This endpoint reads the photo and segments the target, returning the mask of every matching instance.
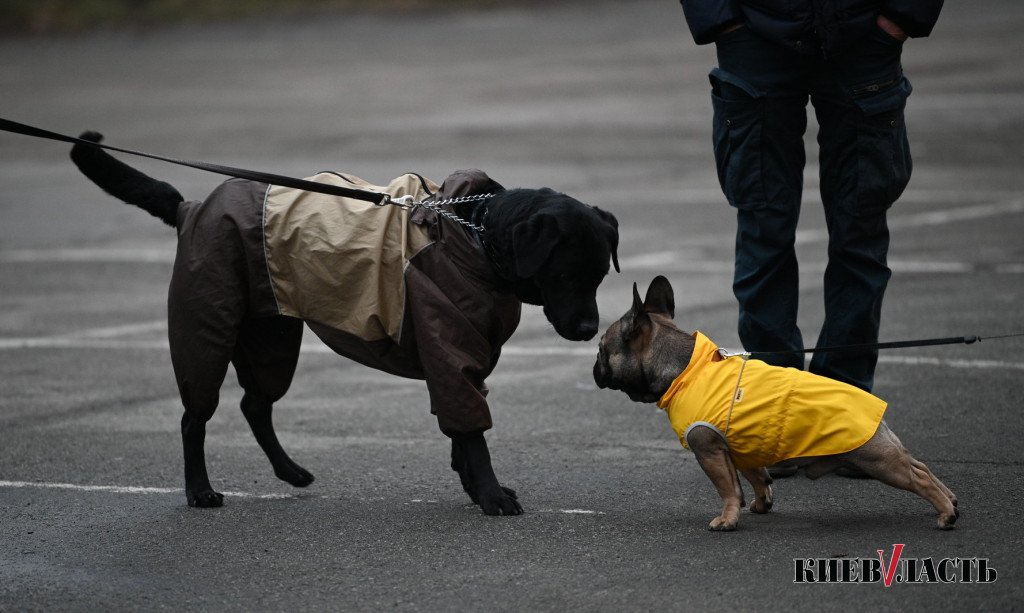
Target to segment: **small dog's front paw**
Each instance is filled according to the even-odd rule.
[[[941,530],[952,530],[956,522],[960,515],[960,511],[958,509],[954,508],[952,513],[943,514],[938,518],[937,527]]]
[[[188,506],[202,508],[211,508],[223,506],[223,494],[208,489],[197,493],[187,492],[187,498]]]
[[[735,519],[728,520],[722,516],[718,516],[711,521],[708,526],[708,529],[712,531],[735,531],[738,523]]]
[[[750,512],[758,514],[765,514],[769,512],[773,505],[773,501],[770,499],[758,499],[753,500],[750,506]]]

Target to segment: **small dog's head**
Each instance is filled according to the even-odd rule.
[[[609,388],[623,391],[635,402],[655,402],[660,399],[671,383],[688,364],[694,345],[693,337],[678,328],[674,322],[674,297],[672,288],[666,277],[658,276],[652,282],[645,299],[641,300],[636,284],[633,285],[633,305],[625,315],[610,326],[601,338],[597,359],[593,371],[595,381],[599,388]]]
[[[596,298],[597,288],[609,271],[609,260],[617,270],[618,225],[616,218],[610,213],[582,203],[566,195],[545,188],[538,190],[515,190],[509,198],[517,197],[530,200],[519,205],[533,208],[533,214],[513,227],[511,233],[512,269],[515,293],[523,302],[543,306],[544,314],[559,335],[569,340],[580,341],[591,340],[598,332],[599,316]]]

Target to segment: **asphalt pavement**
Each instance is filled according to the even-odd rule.
[[[390,377],[339,358],[308,337],[294,385],[274,414],[283,445],[317,480],[301,491],[276,480],[237,408],[240,391],[230,374],[206,444],[213,484],[227,493],[223,509],[188,509],[181,489],[180,408],[166,348],[164,310],[175,236],[157,221],[106,196],[73,169],[63,145],[0,133],[0,610],[600,610],[1012,610],[1024,608],[1022,495],[1024,338],[992,339],[974,345],[895,350],[881,356],[875,392],[891,403],[885,419],[905,444],[958,495],[962,515],[953,532],[938,532],[928,503],[875,482],[829,477],[778,481],[770,515],[742,513],[738,532],[723,534],[705,530],[719,505],[715,491],[659,410],[595,386],[590,375],[597,345],[558,339],[537,308],[530,306],[489,382],[495,427],[488,436],[497,475],[520,494],[524,516],[486,518],[463,495],[421,382]],[[0,40],[0,116],[70,134],[97,129],[114,145],[303,177],[328,168],[380,182],[410,170],[439,180],[456,168],[481,167],[506,186],[549,186],[612,211],[620,220],[622,274],[611,274],[599,292],[603,328],[630,307],[630,286],[665,273],[676,287],[679,323],[738,347],[731,289],[733,212],[722,200],[711,156],[708,73],[714,49],[692,45],[678,3],[645,1],[522,5],[478,11],[356,13]],[[883,309],[884,340],[1024,332],[1024,38],[1024,4],[1011,0],[948,4],[931,38],[907,42],[903,64],[915,87],[906,113],[916,163],[911,186],[891,211],[893,276]],[[995,582],[794,584],[795,559],[888,559],[900,543],[904,560],[985,559]],[[800,322],[806,338],[815,338],[822,319],[820,278],[827,258],[811,125],[799,246],[802,288]],[[129,162],[201,199],[221,178],[146,160]]]

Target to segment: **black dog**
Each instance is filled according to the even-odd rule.
[[[451,465],[469,496],[488,515],[517,515],[523,511],[514,491],[500,485],[493,471],[483,432],[491,426],[485,381],[500,356],[500,349],[518,325],[521,302],[539,305],[558,334],[570,340],[591,340],[598,330],[596,290],[616,258],[618,234],[615,216],[548,189],[505,190],[479,170],[453,173],[439,187],[417,175],[404,175],[385,188],[392,196],[412,195],[416,201],[491,193],[482,204],[462,203],[450,210],[484,228],[480,233],[421,207],[411,210],[378,206],[242,180],[227,180],[203,202],[186,201],[175,189],[116,160],[98,148],[79,144],[72,149],[71,158],[83,173],[111,195],[146,210],[178,230],[178,247],[169,293],[169,334],[172,362],[185,411],[182,420],[186,491],[189,506],[220,507],[223,498],[210,484],[204,458],[205,425],[216,408],[228,364],[233,364],[244,392],[240,407],[278,477],[300,488],[312,482],[314,476],[290,459],[278,442],[271,420],[272,405],[288,391],[299,352],[303,321],[335,351],[360,362],[397,375],[425,380],[442,431],[452,439]],[[356,178],[325,172],[313,180],[363,188],[372,187]],[[100,134],[87,132],[81,138],[98,143]]]

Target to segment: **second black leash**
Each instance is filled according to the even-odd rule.
[[[971,336],[952,337],[860,344],[792,350],[768,351],[756,351],[742,352],[753,357],[765,355],[775,355],[862,351],[915,347],[960,344],[972,344],[986,339],[990,340],[1024,336],[1024,332],[987,337]]]

